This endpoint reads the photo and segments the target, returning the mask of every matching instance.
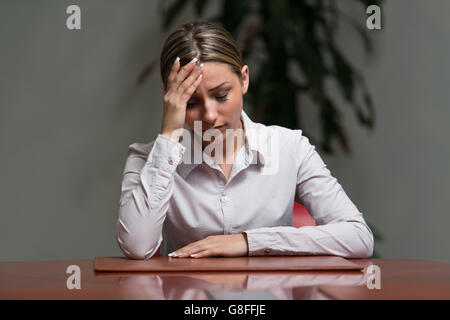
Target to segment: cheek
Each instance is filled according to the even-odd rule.
[[[234,95],[231,97],[225,102],[224,106],[227,113],[233,113],[237,112],[237,110],[241,108],[242,104],[242,100],[239,96],[235,95]]]
[[[192,110],[187,109],[186,112],[185,122],[192,127],[193,127],[194,122],[195,120],[199,120],[199,111],[195,109],[190,109]]]
[[[226,111],[230,116],[234,116],[235,117],[240,118],[241,111],[242,107],[242,98],[238,96],[234,96],[233,98],[229,100],[226,107]]]

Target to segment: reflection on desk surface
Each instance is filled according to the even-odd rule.
[[[241,286],[234,286],[212,283],[197,279],[188,279],[188,277],[170,277],[148,276],[146,277],[135,277],[121,278],[119,281],[120,292],[129,299],[147,299],[170,300],[199,300],[216,299],[251,300],[270,299],[289,300],[308,299],[319,300],[330,299],[315,286],[280,287],[252,288]]]
[[[255,291],[254,299],[257,299],[257,292],[269,292],[276,299],[327,299],[328,297],[318,290],[316,286],[332,283],[336,285],[357,286],[366,284],[368,275],[363,271],[336,272],[331,271],[327,272],[306,272],[302,273],[282,272],[273,273],[265,272],[201,272],[185,274],[181,273],[161,273],[152,275],[135,273],[110,273],[106,276],[117,276],[117,287],[123,295],[135,299],[209,299],[207,292],[237,292],[248,291],[248,295]],[[96,273],[96,276],[104,277],[104,273]],[[368,261],[365,265],[365,269],[372,263]]]
[[[357,259],[353,262],[364,267],[362,271],[239,271],[159,272],[95,272],[92,260],[25,261],[21,262],[0,262],[0,299],[181,299],[207,299],[224,297],[228,295],[253,296],[256,300],[263,293],[265,298],[283,299],[450,299],[450,264],[441,262],[416,259]],[[78,290],[70,290],[67,285],[68,278],[67,267],[79,267],[82,287]],[[366,285],[372,277],[369,266],[377,265],[381,273],[381,289],[373,290]]]

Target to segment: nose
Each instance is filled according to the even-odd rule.
[[[207,101],[204,104],[203,112],[202,116],[202,120],[204,123],[203,128],[208,127],[208,128],[214,126],[217,122],[216,120],[218,115],[217,106],[213,103]]]

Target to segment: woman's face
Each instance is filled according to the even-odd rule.
[[[241,128],[240,117],[242,112],[243,102],[243,96],[247,92],[249,81],[249,70],[247,65],[244,65],[241,70],[242,76],[242,85],[237,75],[236,75],[228,64],[215,62],[205,62],[203,65],[203,78],[193,95],[188,101],[186,112],[186,122],[194,131],[194,121],[201,121],[202,129],[204,131],[214,127],[221,126],[220,130],[224,133],[226,129],[236,129]]]

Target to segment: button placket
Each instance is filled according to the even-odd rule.
[[[230,203],[231,201],[231,197],[230,197],[227,195],[222,195],[221,199],[223,203]]]
[[[231,234],[232,230],[233,230],[231,226],[232,212],[232,207],[230,206],[231,202],[231,197],[226,193],[222,193],[221,195],[221,199],[222,209],[224,217],[224,230],[225,234]]]

